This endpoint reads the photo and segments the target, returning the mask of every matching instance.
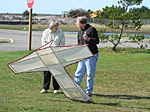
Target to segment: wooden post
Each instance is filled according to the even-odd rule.
[[[31,49],[31,45],[32,35],[32,8],[30,8],[29,17],[29,34],[28,47],[28,51],[32,50]]]

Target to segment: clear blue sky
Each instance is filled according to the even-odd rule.
[[[87,9],[94,10],[102,10],[105,6],[109,6],[116,5],[118,4],[118,0],[34,0],[33,11],[33,13],[42,14],[62,14],[62,11],[70,11],[72,9],[77,9],[81,8],[85,10],[89,10]],[[27,0],[0,0],[0,13],[22,13],[26,10],[30,10],[29,9],[27,5]],[[145,6],[149,8],[150,10],[150,0],[143,0],[142,4],[139,6],[137,7]],[[132,7],[136,7],[138,6],[134,6]]]

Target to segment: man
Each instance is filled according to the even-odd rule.
[[[48,24],[48,28],[45,30],[44,30],[42,38],[42,45],[44,45],[52,40],[53,40],[53,42],[51,46],[64,46],[65,44],[65,38],[64,34],[62,30],[58,29],[59,23],[59,22],[53,19],[49,20]],[[48,71],[44,71],[44,81],[43,88],[41,92],[41,94],[43,93],[47,93],[48,88],[49,89],[51,77],[51,73]],[[59,92],[59,86],[57,82],[53,76],[53,82],[54,94],[60,93]]]
[[[87,23],[87,18],[85,17],[78,17],[77,20],[77,26],[79,27],[80,31],[79,30],[77,38],[78,40],[78,44],[87,44],[89,48],[94,55],[94,57],[89,58],[79,62],[78,64],[77,71],[76,69],[74,80],[80,85],[84,76],[86,71],[87,71],[87,81],[86,88],[86,92],[91,98],[91,94],[93,90],[94,80],[95,73],[96,69],[96,63],[98,59],[99,54],[98,53],[98,49],[96,45],[97,44],[99,44],[99,40],[97,32],[97,30],[93,27],[88,24]]]

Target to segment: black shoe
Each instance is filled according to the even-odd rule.
[[[89,94],[87,95],[90,97],[93,95]]]

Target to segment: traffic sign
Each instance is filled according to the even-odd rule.
[[[33,4],[34,4],[34,0],[27,0],[27,2],[28,8],[32,8]]]

